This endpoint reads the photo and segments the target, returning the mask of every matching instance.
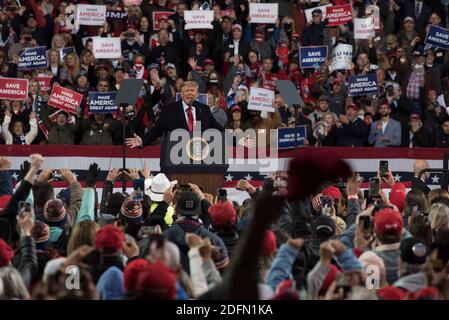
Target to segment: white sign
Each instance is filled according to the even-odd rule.
[[[143,0],[123,0],[123,3],[125,7],[126,7],[134,5],[141,5],[142,1]]]
[[[375,29],[378,30],[380,29],[380,10],[378,6],[376,5],[368,5],[365,9],[365,16],[369,16],[373,18],[374,20]]]
[[[77,25],[101,26],[105,24],[106,20],[106,5],[92,5],[78,4],[76,8],[76,17]]]
[[[116,59],[120,58],[122,54],[121,49],[121,44],[120,37],[93,37],[93,52],[95,59]]]
[[[352,45],[344,44],[340,44],[334,48],[332,55],[332,62],[329,68],[331,73],[335,70],[347,70],[352,68],[352,57],[353,49]]]
[[[304,13],[305,11],[306,20],[308,23],[312,23],[312,12],[317,9],[320,9],[322,13],[322,20],[323,22],[326,17],[326,7],[333,5],[331,4],[326,4],[326,5],[315,7],[308,9],[305,10]]]
[[[261,112],[262,117],[266,117],[267,112],[275,112],[273,105],[275,95],[274,91],[262,88],[258,88],[252,87],[250,91],[250,96],[248,106],[248,110],[256,110]]]
[[[275,23],[278,17],[278,3],[267,4],[255,3],[249,3],[249,9],[250,23],[271,23],[271,24]]]
[[[213,29],[213,27],[211,23],[213,21],[214,17],[214,12],[211,10],[206,11],[196,10],[189,10],[184,12],[184,18],[186,22],[185,29],[184,27],[185,30],[194,29]]]
[[[374,21],[373,17],[369,17],[367,18],[356,18],[354,21],[354,39],[366,39],[369,37],[374,38],[375,34],[375,28]]]

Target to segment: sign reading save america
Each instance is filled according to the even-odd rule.
[[[93,37],[93,51],[95,59],[116,59],[120,58],[122,54],[121,49],[121,44],[120,37]]]
[[[79,93],[64,87],[58,85],[54,85],[49,96],[48,105],[52,106],[59,109],[66,111],[73,114],[78,114],[77,109],[81,104],[83,97],[83,95]]]
[[[438,26],[430,25],[428,31],[426,35],[425,42],[426,44],[438,47],[444,49],[449,49],[449,29],[446,29]]]
[[[184,14],[185,22],[186,20],[185,30],[194,29],[213,29],[213,27],[211,23],[213,21],[214,17],[214,11],[210,10],[206,11],[194,10],[195,11],[189,10],[191,11],[185,11]]]
[[[16,100],[23,101],[28,98],[28,79],[6,78],[0,78],[0,99],[11,100]]]
[[[250,3],[249,6],[249,11],[250,23],[275,23],[278,17],[278,3]]]
[[[328,47],[326,46],[315,46],[313,47],[301,47],[300,50],[300,67],[303,68],[315,68],[313,67],[319,66],[326,62],[327,58],[328,51]]]
[[[346,4],[344,5],[330,6],[326,7],[326,17],[328,21],[327,27],[328,26],[336,26],[345,24],[351,21],[352,21],[352,9],[351,4]]]

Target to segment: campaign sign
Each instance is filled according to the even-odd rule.
[[[268,112],[273,112],[276,110],[273,108],[274,96],[274,91],[262,88],[252,87],[250,91],[250,96],[248,106],[248,110],[255,110],[260,111],[266,114]]]
[[[328,26],[336,26],[345,24],[351,21],[352,21],[352,9],[351,4],[344,4],[346,5],[342,5],[330,6],[326,7],[326,17],[328,21],[327,27]]]
[[[373,17],[369,17],[367,18],[356,18],[354,21],[354,39],[367,39],[370,37],[374,37],[375,35],[375,28],[374,21]]]
[[[51,91],[47,104],[54,107],[68,112],[74,114],[78,114],[77,109],[81,104],[83,97],[83,95],[77,92],[64,87],[58,85],[54,85]]]
[[[120,37],[93,37],[93,51],[95,59],[116,59],[120,58],[122,54],[121,49],[121,44]]]
[[[207,94],[199,94],[197,101],[203,104],[207,105]],[[178,92],[177,91],[175,98],[176,101],[178,101],[182,99],[181,94]]]
[[[193,10],[189,10],[184,12],[184,18],[186,22],[186,24],[184,28],[185,30],[196,29],[213,29],[213,27],[211,23],[213,21],[214,17],[214,12],[210,10],[208,11]]]
[[[319,66],[326,62],[327,58],[328,48],[327,46],[317,46],[315,47],[301,47],[300,50],[300,57],[299,55],[300,63],[300,67],[303,68],[314,68],[315,66]]]
[[[351,76],[348,78],[349,86],[349,96],[358,96],[367,95],[375,93],[378,93],[377,75],[375,73],[373,74],[362,75],[356,76]]]
[[[306,126],[299,126],[291,128],[289,127],[282,128],[278,128],[278,149],[288,149],[300,147],[305,147],[306,132],[307,134]]]
[[[308,23],[312,23],[313,21],[312,12],[317,9],[321,10],[322,14],[322,20],[323,22],[326,18],[326,7],[331,6],[333,5],[331,4],[328,4],[320,6],[304,10],[305,16],[306,16],[306,20]]]
[[[107,10],[106,14],[106,18],[110,20],[127,20],[128,16],[127,11],[121,10],[122,9],[119,9],[115,10]]]
[[[97,5],[77,4],[76,19],[78,25],[101,26],[106,22],[106,5]]]
[[[352,59],[353,47],[352,45],[344,44],[338,44],[334,49],[332,55],[332,62],[329,68],[332,73],[335,70],[347,70],[352,68]]]
[[[249,3],[249,11],[250,23],[268,23],[272,24],[275,23],[278,17],[278,3]]]
[[[29,48],[25,49],[20,53],[18,65],[18,70],[32,70],[43,67],[47,67],[46,46],[41,46],[43,47]]]
[[[438,26],[430,25],[427,34],[426,33],[425,43],[434,46],[447,50],[449,49],[449,29],[443,28]]]
[[[89,92],[89,112],[93,114],[109,114],[113,113],[117,111],[117,107],[114,102],[117,94],[117,92]]]
[[[174,14],[174,12],[170,11],[156,11],[152,13],[153,29],[154,31],[158,31],[160,29],[159,26],[159,20],[162,18],[169,19],[167,18]]]
[[[37,77],[34,79],[38,82],[41,96],[42,95],[45,95],[50,91],[51,87],[51,81],[53,77],[54,76],[39,76],[41,77]]]
[[[28,83],[28,79],[6,78],[0,78],[0,99],[9,100],[16,100],[23,101],[28,98],[28,90],[29,86]]]
[[[63,61],[66,55],[70,53],[75,52],[75,48],[73,47],[67,47],[65,48],[59,49],[60,54],[60,58],[62,62]]]

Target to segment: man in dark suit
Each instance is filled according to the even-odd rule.
[[[231,57],[238,55],[242,57],[246,64],[250,64],[248,54],[251,49],[250,44],[242,40],[243,31],[241,24],[233,24],[232,27],[232,38],[228,40],[224,43],[222,56],[221,57],[221,61],[227,61]]]
[[[414,176],[411,180],[412,184],[411,189],[414,190],[419,190],[423,191],[426,196],[427,196],[430,191],[430,189],[426,183],[425,182],[429,177],[430,176],[429,172],[424,173],[421,177],[421,180],[418,176],[420,171],[424,169],[428,169],[429,167],[429,163],[425,160],[416,160],[413,167],[414,171]]]
[[[180,101],[168,105],[163,108],[159,117],[154,127],[149,130],[143,137],[140,137],[135,134],[133,138],[126,139],[127,145],[132,148],[137,147],[144,147],[150,144],[162,135],[177,129],[184,129],[192,133],[197,122],[201,122],[201,130],[202,132],[209,129],[216,129],[223,131],[223,127],[217,123],[208,106],[195,102],[199,93],[199,85],[194,81],[186,81],[182,86],[181,94],[182,98]]]
[[[432,12],[432,8],[428,4],[422,0],[405,0],[404,5],[404,17],[411,17],[414,19],[418,33],[423,33],[425,30],[425,28],[429,21],[429,18]]]

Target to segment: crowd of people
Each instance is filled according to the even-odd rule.
[[[123,1],[105,0],[78,1],[83,4],[104,4],[107,9],[107,20],[103,26],[80,26],[75,30],[66,9],[76,1],[62,0],[29,0],[19,3],[14,0],[1,0],[0,72],[3,77],[29,79],[29,95],[25,101],[1,100],[0,116],[2,144],[61,144],[120,145],[123,141],[121,130],[125,122],[127,139],[135,133],[141,136],[153,126],[161,110],[175,101],[184,81],[191,80],[198,82],[199,92],[207,96],[207,102],[217,122],[224,128],[266,130],[298,125],[307,125],[306,146],[360,146],[449,147],[448,82],[448,51],[427,45],[424,40],[429,25],[446,26],[445,6],[438,1],[414,0],[322,0],[318,2],[306,0],[279,0],[279,14],[275,24],[254,24],[249,20],[249,4],[260,0],[211,1],[208,8],[214,12],[213,29],[185,29],[184,11],[203,8],[201,1],[161,0],[145,0],[139,5],[125,7]],[[322,9],[313,9],[311,22],[306,21],[304,10],[326,4],[352,4],[354,19],[372,15],[373,5],[379,9],[380,25],[375,37],[354,41],[352,22],[337,26],[328,26]],[[111,114],[92,114],[89,110],[88,93],[94,91],[102,92],[117,91],[125,78],[144,79],[145,84],[135,105]],[[85,96],[75,115],[47,105],[49,92],[41,91],[38,79],[43,76],[52,76],[51,83],[72,89]],[[248,101],[252,86],[275,90],[274,112],[263,118],[258,111],[248,110]],[[379,94],[348,97],[348,76],[365,74],[377,74]],[[121,38],[121,59],[94,59],[93,36]],[[321,45],[328,46],[328,61],[313,68],[299,68],[299,47]],[[48,66],[30,70],[21,70],[18,66],[20,53],[26,48],[46,46]],[[339,44],[353,45],[353,64],[351,70],[329,70],[333,49]],[[299,109],[285,103],[275,84],[277,79],[293,81],[305,104]],[[153,22],[153,12],[173,12],[162,16]],[[159,30],[154,30],[153,23],[158,25]],[[124,113],[130,116],[123,121]],[[66,53],[65,48],[74,48]]]
[[[377,194],[361,192],[360,182],[345,162],[327,153],[325,162],[320,156],[302,152],[293,159],[288,172],[279,171],[266,179],[262,187],[256,188],[246,180],[240,180],[237,187],[249,193],[250,198],[240,205],[221,194],[213,195],[203,192],[200,185],[175,185],[162,172],[152,177],[148,168],[121,170],[112,168],[103,184],[101,203],[97,205],[96,186],[100,169],[96,163],[90,165],[86,179],[86,188],[82,187],[73,173],[67,169],[59,170],[67,186],[56,195],[51,182],[53,169],[45,169],[45,160],[40,154],[34,154],[22,166],[20,181],[13,193],[10,161],[6,158],[0,159],[0,299],[169,299],[186,300],[190,299],[333,300],[370,300],[377,299],[390,300],[449,299],[449,192],[440,188],[430,190],[421,178],[416,177],[409,192],[403,184],[395,182],[391,171],[379,178],[391,189],[389,195],[381,188]],[[131,193],[113,192],[114,184],[123,175],[136,186]],[[427,162],[419,160],[415,164],[415,173],[428,166]],[[147,187],[144,194],[135,181],[143,178]]]

